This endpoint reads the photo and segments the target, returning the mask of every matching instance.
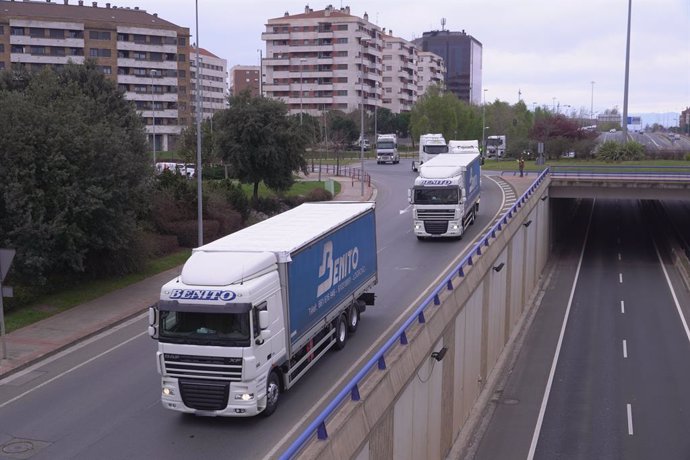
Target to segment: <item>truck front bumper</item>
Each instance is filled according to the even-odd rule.
[[[162,382],[161,403],[167,409],[203,416],[248,417],[258,415],[261,411],[258,404],[265,395],[258,395],[248,388],[246,384],[233,382],[220,382],[189,379],[181,382],[179,378],[163,377]],[[203,404],[198,403],[203,400]]]
[[[433,220],[435,221],[427,220],[427,221],[415,219],[413,223],[413,229],[416,236],[432,238],[439,237],[458,237],[462,235],[463,231],[462,224],[457,220],[445,221]]]

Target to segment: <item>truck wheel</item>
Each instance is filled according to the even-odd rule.
[[[358,327],[359,322],[360,318],[360,313],[355,303],[349,308],[348,319],[348,329],[349,333],[355,333]]]
[[[277,373],[274,371],[269,374],[267,382],[266,391],[266,407],[262,413],[263,416],[267,417],[271,415],[276,409],[278,405],[280,393],[280,386],[279,379]]]
[[[347,338],[348,325],[346,320],[345,315],[340,315],[336,321],[335,340],[335,348],[338,350],[342,350],[345,346]]]

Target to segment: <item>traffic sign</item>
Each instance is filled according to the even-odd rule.
[[[8,272],[11,265],[16,252],[16,249],[0,249],[0,282],[4,280]]]

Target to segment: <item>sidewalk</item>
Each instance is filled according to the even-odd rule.
[[[162,285],[179,274],[181,267],[176,267],[122,289],[112,292],[92,301],[77,306],[71,309],[5,335],[4,340],[8,359],[0,359],[0,379],[20,370],[40,360],[58,352],[82,340],[106,330],[112,325],[126,320],[144,312],[150,306],[157,302]],[[340,201],[363,201],[376,200],[376,189],[365,184],[363,197],[360,182],[347,177],[335,177],[322,174],[322,180],[331,178],[340,182],[341,190],[334,199]],[[314,172],[308,178],[314,181]]]

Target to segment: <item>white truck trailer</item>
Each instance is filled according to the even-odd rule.
[[[448,143],[449,153],[454,154],[478,154],[480,153],[478,140],[450,140]]]
[[[161,377],[163,407],[173,410],[200,415],[245,417],[260,414],[269,415],[276,409],[281,392],[290,388],[331,348],[342,349],[349,335],[356,330],[366,305],[374,305],[374,295],[371,290],[377,282],[377,259],[374,203],[330,202],[305,204],[195,249],[178,276],[163,286],[158,304],[149,310],[149,334],[158,341],[157,367]]]
[[[397,145],[397,138],[396,134],[378,134],[376,142],[376,146],[377,164],[386,164],[384,163],[398,164],[400,160]]]
[[[425,163],[420,169],[420,173],[409,192],[409,200],[413,207],[413,230],[418,239],[446,237],[461,238],[467,226],[473,223],[479,210],[480,193],[481,157],[478,152],[471,154],[453,154],[439,155]]]
[[[442,134],[425,134],[420,136],[419,147],[419,155],[418,159],[412,161],[412,171],[417,172],[422,164],[439,154],[446,153],[449,151],[448,146]]]

